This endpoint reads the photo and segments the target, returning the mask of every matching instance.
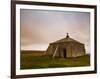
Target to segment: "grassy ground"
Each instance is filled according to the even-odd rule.
[[[22,51],[21,56],[21,69],[29,69],[44,68],[48,68],[63,67],[74,67],[85,66],[89,66],[90,64],[90,56],[88,55],[83,56],[75,58],[65,58],[67,59],[61,58],[51,58],[53,57],[44,56],[40,53],[39,52],[35,53],[30,52],[32,53],[24,53],[26,52],[23,53]]]

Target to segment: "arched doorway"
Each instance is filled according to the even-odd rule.
[[[63,50],[63,57],[66,58],[67,57],[66,54],[67,52],[65,48]]]

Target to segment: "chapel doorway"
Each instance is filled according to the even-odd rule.
[[[65,48],[63,50],[63,57],[66,58],[67,57],[66,54],[67,52]]]

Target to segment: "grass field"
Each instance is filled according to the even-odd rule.
[[[65,58],[67,59],[63,58],[54,58],[47,56],[43,56],[43,52],[46,52],[44,51],[21,51],[21,69],[30,69],[45,68],[49,68],[64,67],[74,67],[85,66],[89,66],[90,64],[90,58],[89,54],[88,54],[84,56],[73,58]]]

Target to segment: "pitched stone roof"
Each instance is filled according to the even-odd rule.
[[[76,42],[81,44],[83,44],[69,37],[68,33],[66,37],[66,38],[61,39],[57,41],[51,43],[49,44],[59,43],[72,42]]]

